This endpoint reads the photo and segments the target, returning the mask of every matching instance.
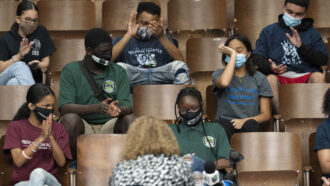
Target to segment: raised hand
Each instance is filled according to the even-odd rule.
[[[222,44],[218,46],[219,52],[230,56],[233,54],[236,54],[236,51],[233,49],[229,47],[225,46],[223,45],[225,44]]]
[[[296,48],[300,48],[302,44],[301,39],[297,31],[297,30],[292,27],[290,27],[290,28],[292,32],[292,36],[288,33],[286,33],[286,35],[290,41]]]
[[[31,41],[30,44],[27,38],[23,38],[20,44],[20,46],[19,53],[22,59],[26,54],[28,54],[30,51],[31,47],[33,43]]]
[[[41,134],[40,136],[45,140],[51,136],[52,134],[52,127],[53,117],[51,113],[47,118],[48,119],[46,119],[42,121]]]
[[[164,22],[162,16],[159,20],[159,22],[154,20],[150,22],[150,24],[148,26],[151,31],[155,37],[156,36],[158,38],[162,36],[164,34],[163,29]]]
[[[137,24],[136,23],[136,18],[137,12],[135,11],[131,13],[129,22],[128,23],[127,35],[128,33],[130,36],[134,36],[136,33],[138,29],[139,25]]]
[[[271,60],[273,59],[269,59],[270,66],[272,71],[276,74],[281,74],[285,72],[286,72],[287,68],[287,66],[282,64],[278,65],[276,65],[274,61]]]

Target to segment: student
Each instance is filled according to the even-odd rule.
[[[42,83],[42,72],[46,71],[49,65],[49,56],[56,50],[46,28],[40,25],[39,22],[38,7],[32,2],[24,0],[17,6],[16,21],[12,26],[11,30],[3,34],[0,40],[0,85],[31,85],[35,83]]]
[[[38,186],[49,185],[56,186],[60,184],[54,176],[58,171],[58,167],[64,167],[67,158],[72,159],[69,147],[69,140],[68,135],[62,124],[53,121],[53,114],[55,102],[55,96],[52,90],[44,84],[37,83],[31,86],[27,92],[26,101],[17,112],[12,122],[8,126],[4,145],[3,149],[4,153],[11,154],[14,164],[14,168],[12,176],[12,183],[16,186],[30,186],[28,185]]]
[[[330,178],[330,119],[329,117],[323,121],[318,127],[316,133],[316,137],[314,147],[314,149],[317,153],[321,169],[323,176],[327,178],[327,179]],[[330,89],[328,89],[324,96],[323,107],[323,112],[329,116],[330,112]]]
[[[97,133],[126,133],[129,125],[135,119],[132,110],[132,100],[129,88],[129,83],[127,75],[124,69],[118,65],[110,61],[112,52],[112,41],[110,35],[104,30],[100,28],[94,28],[89,30],[85,37],[85,43],[86,55],[81,61],[71,62],[64,67],[60,77],[59,104],[60,111],[63,118],[60,118],[70,137],[71,152],[76,160],[76,144],[78,136],[82,134]]]
[[[257,71],[253,62],[249,57],[250,57],[252,50],[250,42],[246,36],[240,34],[236,34],[228,38],[224,45],[219,45],[219,50],[223,55],[222,59],[226,66],[224,69],[220,69],[214,72],[212,76],[214,91],[217,97],[217,111],[215,120],[221,124],[225,129],[229,142],[232,135],[236,132],[255,132],[260,131],[260,124],[269,120],[271,115],[270,112],[270,99],[272,96],[272,90],[265,76],[261,73]]]
[[[109,185],[173,185],[181,186],[183,185],[190,186],[194,185],[194,180],[189,165],[179,156],[180,152],[179,147],[171,130],[165,122],[153,118],[151,117],[143,116],[136,119],[130,127],[127,135],[126,144],[122,153],[122,161],[117,164],[112,174]]]
[[[309,4],[309,0],[285,0],[283,9],[284,13],[278,16],[278,22],[272,24],[267,26],[260,32],[260,36],[256,43],[256,48],[253,53],[260,56],[262,59],[257,61],[259,67],[267,65],[271,72],[270,74],[266,74],[274,95],[272,99],[273,113],[277,113],[279,110],[279,87],[281,84],[294,83],[325,83],[325,78],[321,70],[321,65],[327,65],[328,59],[328,53],[324,43],[318,31],[313,27],[314,19],[305,17]]]
[[[160,16],[160,7],[152,2],[140,2],[137,8],[137,12],[132,13],[128,25],[127,33],[123,36],[116,37],[113,42],[114,46],[112,60],[125,69],[127,73],[132,87],[139,84],[189,84],[190,82],[189,70],[186,63],[183,62],[184,59],[180,51],[169,34],[164,34],[163,20]]]
[[[185,88],[180,90],[176,100],[176,109],[178,109],[179,113],[176,124],[169,125],[177,139],[178,143],[180,147],[181,155],[193,154],[198,157],[205,161],[210,161],[215,162],[216,169],[222,169],[230,167],[229,162],[230,146],[227,139],[226,134],[222,126],[218,124],[210,123],[204,123],[202,116],[203,116],[202,103],[202,97],[200,92],[194,88],[190,87]]]

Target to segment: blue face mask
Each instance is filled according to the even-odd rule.
[[[246,62],[246,55],[244,54],[237,54],[236,57],[235,68],[239,68],[245,64]],[[230,59],[231,58],[227,55],[226,54],[225,62],[228,63]]]
[[[288,13],[284,12],[283,19],[285,24],[289,27],[292,26],[290,27],[294,27],[301,24],[302,20],[302,18],[295,18],[289,15]]]

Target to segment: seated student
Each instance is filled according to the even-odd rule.
[[[55,50],[53,43],[45,27],[39,25],[38,8],[34,3],[26,0],[24,0],[17,6],[16,21],[12,26],[11,30],[3,34],[0,40],[0,85],[31,85],[37,82],[42,83],[42,73],[47,70],[49,63],[49,57]]]
[[[175,135],[177,140],[180,147],[181,155],[192,154],[200,158],[205,161],[210,161],[215,162],[216,169],[222,169],[230,166],[229,164],[230,146],[228,142],[226,134],[222,126],[218,124],[208,123],[204,123],[203,118],[202,101],[202,97],[200,92],[194,88],[190,87],[185,88],[180,90],[176,100],[176,106],[179,112],[180,117],[178,117],[176,124],[169,125]]]
[[[318,127],[317,129],[315,142],[314,147],[314,149],[317,153],[322,173],[324,177],[329,178],[330,178],[330,119],[329,117],[323,121]],[[330,116],[330,89],[328,89],[324,97],[323,106],[323,112],[328,115]]]
[[[174,43],[173,39],[169,35],[164,34],[163,25],[163,18],[160,18],[160,7],[152,2],[140,2],[138,5],[137,12],[131,14],[128,26],[127,32],[123,37],[119,36],[114,39],[113,44],[114,46],[112,60],[125,69],[128,75],[132,87],[138,84],[189,84],[190,82],[189,70],[186,64],[181,53]]]
[[[77,138],[80,134],[89,133],[125,133],[130,123],[134,118],[132,111],[132,100],[129,89],[129,83],[127,75],[124,69],[118,65],[110,61],[112,52],[112,41],[108,33],[104,30],[100,28],[95,28],[88,31],[85,37],[85,42],[86,54],[83,61],[73,62],[66,65],[61,73],[59,95],[59,106],[63,124],[69,134],[71,149],[74,159],[76,158],[76,144]]]
[[[328,59],[328,53],[324,43],[319,33],[313,26],[313,19],[309,18],[304,18],[306,14],[309,4],[309,0],[285,0],[284,5],[284,14],[278,15],[278,22],[265,27],[260,33],[259,38],[256,43],[256,48],[253,53],[262,57],[264,59],[257,62],[265,64],[258,67],[268,65],[268,69],[270,68],[272,74],[266,74],[273,91],[274,97],[272,98],[273,112],[276,113],[279,111],[279,88],[280,84],[295,83],[325,83],[325,78],[321,71],[321,65],[327,65]]]
[[[253,61],[249,58],[251,54],[252,50],[250,42],[246,36],[240,34],[236,34],[228,38],[224,45],[219,45],[219,50],[223,55],[222,59],[226,66],[224,69],[219,69],[213,73],[212,77],[214,88],[214,92],[217,96],[218,103],[217,104],[217,111],[215,120],[223,126],[226,132],[229,142],[232,135],[236,132],[255,132],[260,131],[260,124],[269,120],[271,115],[270,112],[270,99],[272,96],[272,90],[265,76],[256,70]]]
[[[165,122],[153,118],[151,117],[143,116],[136,119],[130,127],[127,135],[126,144],[122,153],[122,161],[117,164],[112,173],[112,177],[110,178],[109,185],[175,185],[179,186],[186,185],[194,185],[194,180],[189,165],[179,156],[180,152],[179,147],[171,130]]]
[[[16,186],[42,186],[46,185],[53,186],[57,186],[61,185],[54,176],[58,171],[58,167],[64,167],[67,158],[72,159],[69,147],[69,140],[68,135],[62,124],[53,121],[53,115],[55,100],[55,96],[52,90],[44,84],[37,83],[31,86],[27,92],[26,101],[17,112],[12,122],[8,126],[3,149],[4,153],[10,153],[14,163],[14,168],[12,176],[12,183]]]

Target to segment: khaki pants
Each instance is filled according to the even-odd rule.
[[[100,125],[96,125],[87,123],[86,121],[82,119],[83,122],[85,127],[85,134],[112,134],[113,132],[114,127],[117,120],[117,118],[113,118],[105,123],[106,124]]]

